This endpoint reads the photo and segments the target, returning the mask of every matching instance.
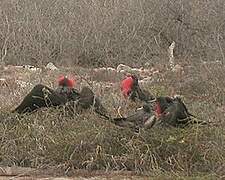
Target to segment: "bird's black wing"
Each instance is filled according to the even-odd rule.
[[[78,110],[79,109],[88,109],[92,107],[93,107],[95,112],[100,115],[108,119],[110,119],[110,117],[106,114],[108,114],[106,109],[102,104],[100,99],[94,93],[89,87],[83,87],[83,88],[80,93],[79,96],[77,103]]]
[[[13,112],[22,113],[31,112],[39,108],[44,107],[57,106],[65,104],[67,101],[68,100],[61,95],[50,88],[41,84],[38,84],[27,94],[21,103]]]
[[[168,107],[167,107],[159,118],[160,123],[164,125],[166,125],[177,126],[178,122],[178,115],[177,106],[176,104],[172,104]]]

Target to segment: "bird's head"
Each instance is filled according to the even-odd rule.
[[[69,78],[66,76],[60,76],[58,79],[58,86],[70,88],[72,89],[75,85],[75,80],[73,78]]]

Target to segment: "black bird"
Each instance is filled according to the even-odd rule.
[[[72,87],[73,85],[72,80],[67,78],[68,77],[64,77],[59,80],[59,87],[55,90],[52,89],[44,85],[40,84],[37,85],[28,93],[20,104],[13,112],[16,112],[20,114],[34,111],[40,108],[45,107],[57,106],[64,105],[69,101],[74,101],[79,97],[79,93]]]
[[[16,112],[20,114],[34,111],[35,110],[43,107],[58,106],[66,103],[67,101],[67,99],[63,96],[53,90],[48,87],[41,84],[38,84],[27,94],[21,103],[13,112]]]
[[[156,99],[155,113],[157,118],[158,116],[158,120],[157,120],[160,124],[169,125],[177,127],[181,127],[186,125],[190,123],[200,123],[204,124],[205,122],[202,121],[192,120],[191,117],[196,117],[190,113],[187,108],[183,101],[182,101],[180,97],[171,98],[169,97],[158,97]]]

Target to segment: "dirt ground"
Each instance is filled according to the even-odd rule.
[[[142,180],[147,179],[147,177],[145,178],[136,177],[130,176],[132,177],[128,176],[116,176],[108,178],[109,177],[100,176],[87,178],[83,177],[49,177],[51,176],[47,177],[31,177],[25,176],[21,177],[15,176],[2,176],[1,175],[0,180],[7,180],[11,179],[20,180],[70,180],[74,179],[79,180],[105,180],[109,179],[114,180],[121,179],[125,180],[132,179],[138,179]]]
[[[146,176],[140,176],[133,174],[135,173],[127,172],[121,172],[117,171],[111,172],[102,172],[98,171],[94,172],[90,172],[82,170],[77,170],[72,172],[67,175],[63,175],[62,171],[57,169],[58,168],[37,169],[33,168],[13,167],[0,167],[0,180],[10,180],[8,179],[15,180],[38,180],[69,180],[73,179],[80,180],[104,180],[109,179],[113,180],[122,179],[140,179],[138,180],[150,179]]]

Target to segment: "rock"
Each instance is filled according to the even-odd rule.
[[[132,71],[132,68],[128,66],[123,64],[119,64],[116,69],[118,73],[119,72],[127,72]]]
[[[35,170],[36,169],[23,167],[18,167],[14,166],[10,167],[6,166],[8,167],[0,167],[0,176],[5,176],[3,175],[7,176],[11,176],[24,175],[31,172]]]
[[[5,78],[0,78],[0,85],[1,87],[8,86],[8,84]]]
[[[142,84],[146,84],[151,83],[153,82],[153,78],[151,77],[146,77],[141,80],[138,81]]]
[[[116,69],[111,67],[110,67],[105,68],[109,71],[116,71]]]
[[[29,82],[27,82],[20,80],[16,80],[16,84],[18,84],[21,88],[25,88],[31,86],[29,87],[33,86],[33,84]]]
[[[171,45],[170,45],[168,50],[169,56],[169,64],[171,69],[174,68],[175,65],[174,58],[175,60],[174,55],[175,42],[173,41]]]
[[[54,70],[58,70],[58,68],[51,62],[50,62],[46,65],[46,69]]]
[[[40,68],[34,67],[36,66],[28,65],[25,65],[21,66],[15,66],[15,68],[19,68],[17,69],[23,68],[30,71],[40,71]]]
[[[179,73],[179,74],[183,74],[184,73],[184,69],[181,65],[177,64],[172,68],[172,72]]]

